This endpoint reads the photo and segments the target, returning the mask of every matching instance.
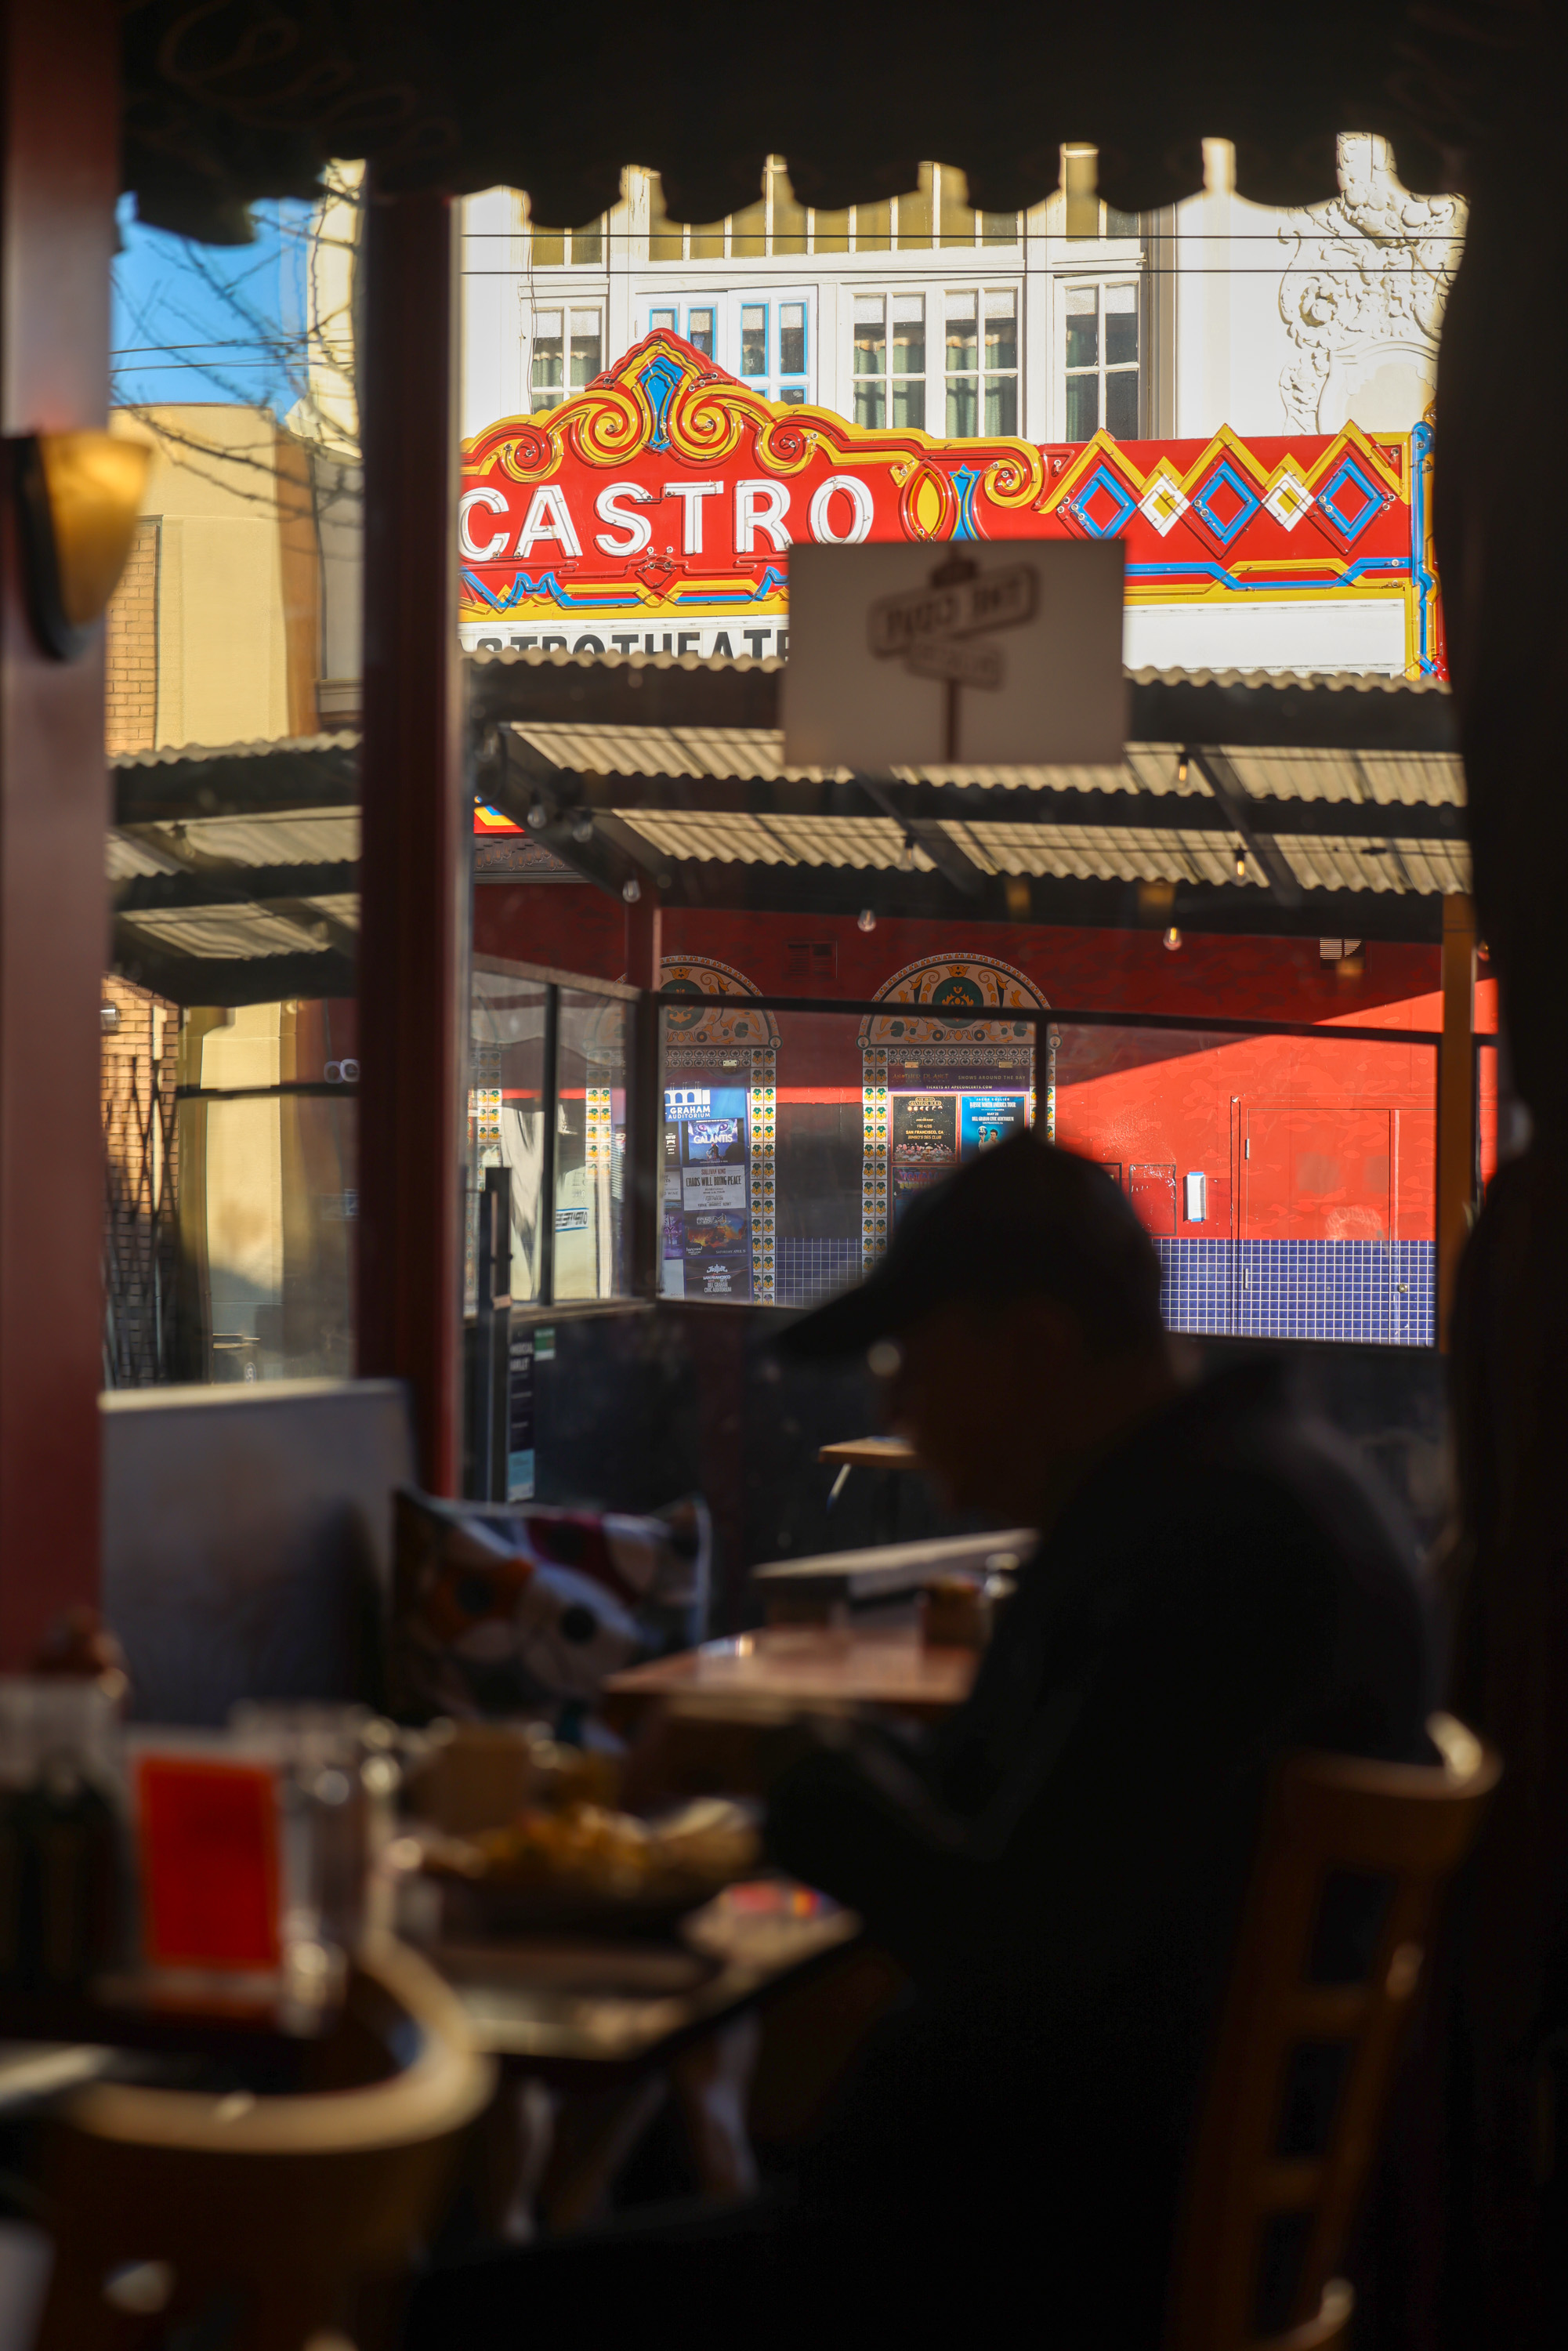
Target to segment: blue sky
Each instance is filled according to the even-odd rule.
[[[270,405],[282,414],[298,395],[286,364],[303,319],[302,229],[310,217],[305,205],[272,204],[256,206],[256,241],[243,247],[205,247],[136,223],[129,198],[121,204],[119,223],[122,248],[114,264],[111,319],[111,401],[114,405],[194,402],[235,402]]]

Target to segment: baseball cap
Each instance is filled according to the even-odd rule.
[[[1025,1132],[990,1147],[910,1201],[897,1221],[891,1245],[863,1281],[804,1315],[775,1341],[779,1353],[797,1362],[826,1360],[863,1351],[880,1339],[892,1338],[936,1308],[960,1298],[990,1304],[1026,1295],[1047,1295],[1076,1311],[1092,1340],[1110,1352],[1144,1344],[1160,1332],[1161,1266],[1154,1247],[1118,1185],[1094,1164]]]

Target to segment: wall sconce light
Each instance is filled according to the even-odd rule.
[[[26,588],[35,632],[44,651],[61,662],[76,659],[87,649],[130,556],[151,465],[151,452],[141,443],[101,431],[18,436],[12,444],[13,475]]]

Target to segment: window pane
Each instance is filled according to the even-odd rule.
[[[739,257],[761,257],[765,250],[765,206],[760,199],[731,217],[731,255]]]
[[[563,987],[559,994],[558,1058],[559,1116],[555,1159],[555,1299],[623,1295],[628,1286],[623,1245],[626,1050],[626,1008],[623,1002]]]
[[[725,223],[721,220],[714,223],[699,225],[694,225],[689,231],[689,249],[692,258],[723,258],[725,251]]]
[[[1008,246],[1016,246],[1019,242],[1019,215],[1015,213],[985,213],[980,215],[981,225],[981,240],[984,245]]]
[[[779,373],[790,375],[804,373],[806,367],[806,342],[805,307],[801,302],[780,304],[779,335]]]
[[[1131,284],[1107,287],[1104,291],[1105,333],[1105,360],[1108,366],[1135,362],[1139,356],[1137,288]]]
[[[683,257],[684,239],[682,227],[669,220],[665,211],[662,180],[654,174],[650,181],[650,209],[649,257],[651,262],[678,260]]]
[[[749,377],[761,376],[768,372],[767,339],[767,310],[765,306],[747,305],[741,310],[741,375]]]
[[[714,357],[715,342],[715,312],[710,308],[694,308],[688,312],[688,329],[687,340],[693,347],[705,356],[710,358]]]
[[[965,175],[954,166],[943,166],[940,171],[939,188],[940,244],[945,247],[974,246],[976,239],[976,214],[967,202],[967,185]]]
[[[600,314],[594,311],[572,311],[571,323],[570,380],[574,389],[585,386],[598,375],[602,366],[602,347]]]
[[[859,205],[855,212],[855,246],[859,252],[888,250],[891,246],[892,208],[888,202]]]
[[[885,423],[885,402],[884,385],[878,377],[856,381],[854,398],[854,420],[856,424],[880,430]]]
[[[1095,366],[1098,362],[1099,350],[1097,307],[1097,289],[1092,287],[1069,287],[1066,292],[1066,364],[1069,369]]]
[[[977,365],[977,304],[974,293],[949,293],[946,299],[946,365],[948,371],[974,369]]]
[[[532,231],[531,254],[533,266],[538,267],[560,266],[565,258],[565,238],[562,231],[536,228]]]
[[[1017,432],[1017,378],[1010,375],[987,379],[985,431],[989,434],[1012,435]]]
[[[893,423],[896,428],[924,430],[925,423],[925,389],[923,376],[908,381],[894,380],[893,389]]]
[[[779,402],[784,404],[802,404],[805,399],[805,390],[803,386],[783,386],[779,392]]]
[[[977,429],[977,383],[975,378],[965,379],[949,376],[947,382],[946,413],[946,430],[950,437],[974,437]]]
[[[926,164],[920,167],[918,190],[915,193],[902,195],[897,199],[897,242],[900,250],[926,249],[932,245],[933,179],[932,166]]]
[[[1105,379],[1105,419],[1107,431],[1118,440],[1136,438],[1138,434],[1138,374],[1135,369],[1107,372]]]
[[[1016,298],[1013,293],[988,291],[985,298],[986,329],[986,364],[988,369],[1014,369],[1017,363],[1016,319]]]
[[[562,312],[556,310],[536,312],[532,375],[535,392],[560,386],[563,381]]]
[[[895,375],[924,375],[925,365],[924,297],[916,296],[894,296],[893,303],[893,371]]]
[[[571,235],[571,259],[575,265],[601,266],[603,257],[603,219],[601,215],[598,221],[574,230]]]
[[[672,332],[678,331],[678,312],[673,308],[650,309],[650,330],[665,329]]]
[[[1105,210],[1105,235],[1113,237],[1134,237],[1140,235],[1140,222],[1138,214],[1123,211],[1107,204]]]
[[[831,213],[818,212],[814,216],[812,237],[813,248],[818,253],[847,253],[849,249],[850,214],[847,210]]]
[[[804,255],[807,250],[807,210],[796,200],[782,164],[776,163],[769,172],[772,198],[772,249],[775,255]]]
[[[886,351],[883,298],[858,296],[854,304],[854,371],[857,376],[881,376],[885,371]]]
[[[1069,376],[1066,381],[1066,437],[1071,443],[1089,440],[1099,427],[1099,378],[1092,374]]]

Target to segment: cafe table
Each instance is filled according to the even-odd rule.
[[[868,1468],[880,1473],[879,1530],[883,1541],[896,1540],[901,1473],[917,1467],[917,1456],[907,1440],[894,1436],[874,1435],[825,1444],[819,1450],[819,1462],[836,1467],[838,1472],[828,1495],[827,1507],[830,1510],[838,1499],[853,1468]]]
[[[603,1714],[622,1734],[634,1732],[653,1708],[776,1721],[791,1710],[865,1713],[928,1721],[939,1719],[967,1697],[977,1667],[974,1649],[926,1645],[913,1610],[905,1621],[769,1626],[723,1639],[614,1675],[604,1684]]]

